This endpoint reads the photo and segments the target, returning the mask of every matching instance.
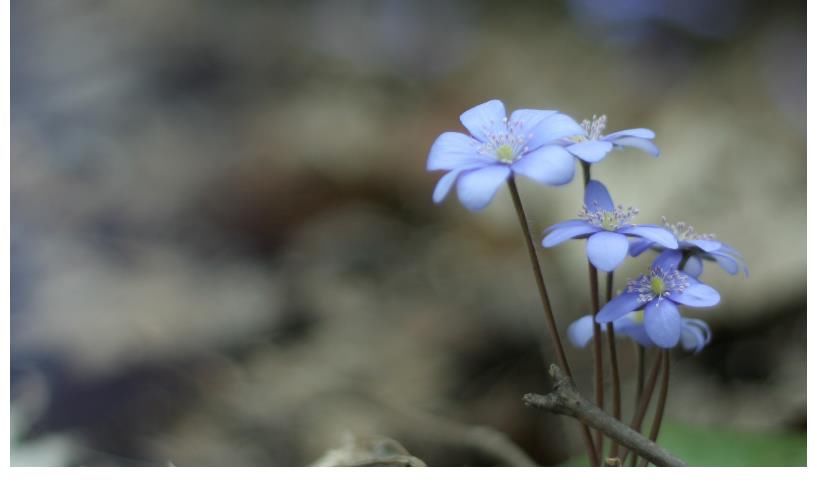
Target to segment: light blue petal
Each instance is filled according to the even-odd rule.
[[[612,271],[621,264],[628,255],[629,243],[625,236],[614,232],[603,231],[594,234],[588,239],[587,248],[587,254],[590,261],[597,269],[608,272]]]
[[[652,130],[644,128],[636,128],[634,129],[628,129],[615,132],[609,134],[603,137],[602,140],[612,141],[624,137],[634,137],[648,139],[652,139],[655,137],[655,133]]]
[[[696,255],[691,255],[681,270],[691,276],[696,278],[700,276],[703,271],[703,262],[701,258]]]
[[[645,328],[648,336],[656,345],[662,348],[672,348],[676,346],[680,340],[681,330],[681,316],[676,305],[667,299],[657,299],[649,303],[644,309]]]
[[[724,254],[714,253],[709,254],[718,264],[724,270],[731,275],[734,275],[738,273],[740,266],[737,260],[731,256]]]
[[[678,249],[678,244],[677,240],[672,232],[663,227],[655,225],[634,225],[632,226],[620,229],[621,232],[626,234],[644,238],[656,243],[668,249]]]
[[[506,111],[504,104],[499,100],[491,100],[469,109],[460,116],[460,121],[476,139],[483,142],[487,141],[490,134],[498,132],[503,133],[507,131],[506,121],[505,123]]]
[[[621,330],[617,329],[616,332],[629,337],[644,347],[653,347],[655,345],[649,337],[643,324],[633,325],[625,327],[621,327]]]
[[[580,135],[586,135],[585,131],[577,122],[567,115],[560,113],[556,113],[544,119],[533,129],[531,138],[528,144],[531,149],[537,148],[543,145],[557,142],[561,139],[568,137]]]
[[[711,332],[707,324],[701,320],[695,319],[683,318],[682,323],[681,346],[686,350],[698,353],[711,341]]]
[[[510,117],[510,124],[520,133],[524,134],[526,137],[534,132],[539,123],[558,112],[555,110],[520,109],[513,112]],[[530,150],[532,148],[530,142],[528,145]]]
[[[663,269],[667,271],[672,269],[676,269],[682,259],[682,253],[677,250],[665,250],[655,259],[651,265],[651,269]]]
[[[566,149],[583,161],[590,163],[595,163],[601,160],[614,148],[612,142],[588,140],[567,146]]]
[[[511,172],[509,166],[497,164],[465,172],[460,176],[457,182],[458,197],[464,206],[471,211],[478,211],[486,207],[493,198],[501,184],[506,181]]]
[[[630,246],[629,252],[632,257],[636,257],[653,246],[653,243],[648,240],[639,238],[631,241]]]
[[[540,183],[553,186],[566,184],[573,180],[575,172],[575,161],[572,155],[561,146],[549,145],[528,153],[519,160],[512,164],[513,171]]]
[[[573,345],[580,348],[584,348],[593,338],[593,323],[591,315],[586,315],[572,323],[567,329],[567,337]]]
[[[434,190],[432,198],[435,204],[439,204],[445,199],[457,177],[464,171],[481,167],[483,167],[482,163],[474,165],[466,165],[451,171],[444,175],[439,181]]]
[[[599,210],[614,211],[614,203],[606,187],[600,182],[596,180],[590,180],[585,188],[584,199],[584,205],[591,211]]]
[[[646,139],[634,137],[623,137],[612,141],[615,146],[621,147],[625,146],[639,149],[655,157],[660,156],[660,151],[654,143]]]
[[[691,240],[685,241],[697,247],[706,252],[710,252],[718,250],[722,247],[722,243],[716,240],[695,239]]]
[[[620,318],[628,313],[637,309],[645,304],[639,300],[639,294],[624,292],[605,304],[596,316],[596,320],[600,323],[612,322]]]
[[[569,239],[586,236],[600,231],[600,229],[581,220],[570,220],[571,223],[565,222],[557,228],[552,227],[548,230],[549,232],[542,241],[542,245],[547,248],[555,246]]]
[[[706,307],[713,306],[719,303],[720,299],[719,293],[713,288],[704,284],[697,283],[692,285],[682,292],[674,292],[669,295],[669,299],[680,304],[695,307]]]
[[[456,179],[459,174],[459,171],[450,171],[441,178],[435,187],[432,198],[434,203],[438,204],[442,202],[447,195]]]
[[[438,170],[449,170],[470,164],[485,164],[493,162],[477,152],[479,142],[465,134],[453,132],[445,132],[437,138],[431,147],[427,162],[427,170],[431,171]]]

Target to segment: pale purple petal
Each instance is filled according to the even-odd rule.
[[[612,271],[622,263],[627,256],[629,247],[628,239],[623,235],[613,232],[604,231],[593,234],[588,240],[587,247],[587,254],[590,261],[597,269],[608,272]]]
[[[570,342],[576,347],[583,348],[593,339],[593,323],[591,315],[586,315],[569,325],[567,329],[567,336]]]
[[[655,259],[651,265],[651,269],[663,269],[665,270],[676,269],[682,259],[682,253],[677,250],[665,250]]]
[[[600,182],[596,180],[590,180],[585,188],[584,199],[585,206],[591,211],[601,210],[610,211],[614,211],[615,210],[613,201],[606,187]]]
[[[691,255],[681,270],[691,276],[696,278],[700,276],[703,271],[703,262],[701,258],[696,255]]]
[[[667,299],[657,299],[649,303],[644,309],[645,328],[648,336],[656,345],[662,348],[671,348],[677,345],[680,339],[681,331],[681,316],[676,305]]]
[[[446,132],[439,136],[435,141],[431,147],[427,162],[427,170],[431,171],[438,170],[449,170],[458,168],[465,165],[474,164],[487,164],[492,162],[490,159],[478,153],[477,150],[479,143],[474,139],[462,133],[450,132]]]
[[[532,133],[539,123],[541,123],[544,119],[557,113],[557,111],[555,110],[520,109],[513,112],[510,117],[510,123],[513,127],[518,125],[521,133],[526,135]]]
[[[528,153],[519,160],[512,164],[513,171],[543,184],[555,186],[566,184],[573,179],[575,172],[575,161],[572,155],[562,147],[554,145],[549,145]]]
[[[497,132],[505,132],[507,128],[505,120],[506,114],[506,110],[504,104],[499,100],[491,100],[472,108],[463,113],[460,117],[461,122],[475,138],[483,142],[487,141],[490,134]]]
[[[718,264],[724,270],[731,275],[734,275],[738,273],[740,266],[736,259],[730,256],[723,254],[716,254],[714,253],[710,255]]]
[[[612,141],[619,138],[624,137],[633,137],[649,139],[653,139],[655,137],[655,133],[652,130],[644,128],[636,128],[634,129],[628,129],[615,132],[609,134],[603,137],[602,136],[602,140]]]
[[[640,255],[645,251],[649,249],[653,246],[652,242],[645,239],[640,238],[632,240],[630,244],[630,248],[629,252],[632,257],[636,257]]]
[[[669,249],[678,249],[678,243],[673,233],[665,228],[657,225],[634,225],[632,226],[619,229],[619,231],[626,234],[644,238],[649,240],[662,246]]]
[[[556,142],[567,137],[581,135],[586,135],[585,131],[577,122],[567,115],[560,113],[556,113],[544,119],[533,129],[531,138],[527,145],[532,149],[537,148],[543,145]]]
[[[711,332],[707,324],[701,320],[684,318],[682,319],[681,342],[681,346],[686,350],[698,353],[711,341]]]
[[[482,163],[474,165],[467,165],[448,172],[438,182],[434,190],[432,198],[435,204],[439,204],[444,200],[458,176],[464,171],[481,167],[483,167]]]
[[[457,184],[457,188],[459,199],[466,208],[472,211],[478,211],[486,207],[493,198],[501,184],[506,181],[511,172],[509,166],[497,164],[465,172],[459,177]]]
[[[640,345],[646,347],[653,347],[655,345],[649,337],[643,324],[639,324],[637,325],[632,325],[625,327],[621,327],[621,329],[616,329],[616,332],[629,337],[635,341]]]
[[[596,320],[601,323],[612,322],[632,311],[634,311],[645,304],[639,300],[639,293],[634,293],[624,292],[605,304],[596,316]]]
[[[695,246],[706,252],[712,252],[717,250],[722,247],[722,243],[716,240],[696,239],[691,240],[686,240],[686,242]]]
[[[623,146],[637,148],[655,157],[660,156],[660,151],[654,143],[646,139],[635,137],[623,137],[612,141],[615,146]]]
[[[570,153],[582,160],[591,163],[598,162],[603,159],[613,148],[613,144],[602,140],[586,140],[586,141],[567,146],[566,149],[570,151]]]
[[[569,239],[583,237],[600,231],[600,229],[581,220],[570,220],[571,223],[565,222],[557,228],[551,227],[548,233],[542,241],[542,245],[547,248],[557,245]]]
[[[682,292],[673,292],[669,294],[669,299],[680,304],[695,307],[707,307],[716,305],[720,300],[720,294],[713,288],[705,284],[695,283]]]
[[[457,176],[459,175],[459,171],[450,171],[441,178],[435,187],[432,198],[434,203],[438,204],[442,202],[447,195],[456,180]]]

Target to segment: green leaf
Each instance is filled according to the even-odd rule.
[[[665,421],[657,442],[677,456],[683,459],[691,466],[806,466],[806,433],[762,432],[748,432],[725,428],[708,428]],[[588,466],[587,455],[580,455],[570,459],[561,466]],[[604,444],[609,448],[609,441]]]

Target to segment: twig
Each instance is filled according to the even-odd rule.
[[[684,461],[674,456],[670,452],[604,412],[580,395],[570,379],[563,374],[556,364],[550,366],[549,372],[554,382],[554,391],[546,395],[526,394],[523,398],[523,402],[528,406],[539,408],[557,414],[573,417],[592,428],[600,430],[614,440],[636,452],[657,466],[688,466]]]
[[[371,397],[387,408],[398,417],[398,422],[427,441],[433,441],[446,444],[466,447],[494,461],[498,466],[526,467],[537,466],[536,462],[520,447],[505,434],[488,426],[467,424],[408,408],[401,404],[381,397]]]

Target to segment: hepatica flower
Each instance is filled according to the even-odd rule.
[[[609,272],[615,269],[626,258],[629,247],[628,236],[640,237],[649,242],[671,249],[677,248],[678,244],[672,233],[668,229],[655,225],[634,225],[629,222],[638,213],[638,209],[615,206],[607,189],[602,183],[592,180],[586,186],[584,198],[584,206],[577,219],[568,220],[549,227],[542,242],[543,246],[547,248],[557,245],[569,239],[587,239],[587,254],[590,261],[597,269]]]
[[[649,272],[629,281],[624,291],[605,305],[596,316],[596,322],[601,323],[613,322],[633,311],[644,310],[644,331],[648,339],[657,346],[663,348],[671,348],[677,345],[681,338],[683,321],[677,305],[684,305],[692,307],[708,307],[716,305],[720,300],[720,295],[715,289],[700,282],[691,276],[677,269],[682,255],[678,252],[668,251],[659,255],[652,264]]]
[[[662,217],[664,227],[671,231],[675,236],[678,242],[678,250],[690,256],[681,270],[697,278],[703,271],[703,260],[716,262],[721,268],[731,275],[735,275],[742,270],[744,275],[748,277],[748,268],[740,252],[728,245],[716,239],[714,234],[701,234],[695,233],[694,228],[685,222],[669,223],[666,218]],[[643,239],[636,239],[631,242],[629,255],[636,256],[651,248],[660,251],[666,250],[663,246],[654,242]]]
[[[619,131],[606,135],[602,133],[606,127],[607,119],[605,115],[598,117],[594,115],[592,120],[584,120],[581,124],[584,133],[566,138],[566,149],[583,161],[590,163],[595,163],[600,161],[614,148],[632,147],[637,148],[655,157],[661,153],[652,140],[655,136],[654,131],[644,128],[638,128]]]
[[[441,170],[448,171],[439,181],[433,193],[434,203],[441,203],[456,181],[459,199],[465,207],[472,211],[479,211],[488,205],[501,185],[513,174],[519,174],[545,185],[561,185],[572,181],[575,171],[575,159],[561,144],[563,138],[580,134],[584,131],[572,118],[553,110],[522,109],[514,111],[508,119],[503,102],[497,100],[491,100],[468,110],[461,115],[460,120],[470,134],[447,132],[439,136],[431,147],[427,165],[429,171]]]
[[[679,344],[682,349],[698,354],[704,347],[710,343],[712,336],[709,327],[703,320],[681,317],[681,334]],[[649,338],[644,325],[644,311],[638,311],[629,313],[613,321],[613,327],[617,336],[627,336],[646,348],[658,346]],[[567,330],[567,336],[573,345],[582,348],[586,347],[593,337],[593,325],[591,315],[586,315],[570,325]],[[602,327],[602,332],[606,331],[606,327]]]

